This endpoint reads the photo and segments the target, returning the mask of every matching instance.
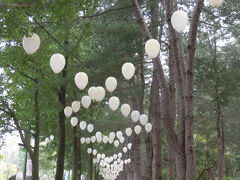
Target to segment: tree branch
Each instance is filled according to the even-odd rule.
[[[124,7],[108,9],[105,11],[91,15],[87,16],[79,16],[78,19],[91,18],[99,16],[110,12],[115,11],[126,9],[131,8],[131,6],[124,6]]]
[[[27,11],[24,12],[29,16],[32,17],[33,21],[42,29],[46,32],[48,36],[52,39],[66,52],[72,56],[80,62],[84,62],[77,57],[77,56],[72,53],[73,52],[69,50],[62,45],[57,39],[57,38],[54,37],[44,26],[40,23]],[[85,66],[87,69],[91,69],[89,67],[83,64],[81,65]]]
[[[20,135],[20,137],[24,145],[24,146],[29,153],[29,154],[32,158],[33,155],[33,152],[31,148],[26,142],[23,132],[22,133],[23,129],[20,126],[18,119],[17,119],[14,111],[12,110],[7,102],[3,100],[0,100],[1,103],[5,106],[7,110],[4,109],[0,107],[0,110],[7,114],[11,117],[13,118],[14,124],[15,124],[18,131]]]
[[[160,62],[160,58],[159,56],[153,60],[154,69],[157,73],[157,79],[161,88],[163,93],[163,98],[162,96],[164,107],[162,108],[164,108],[163,112],[164,112],[163,116],[164,116],[163,120],[165,128],[166,128],[167,139],[169,140],[169,144],[173,147],[175,151],[179,153],[178,142],[177,135],[174,130],[174,129],[169,121],[171,119],[170,112],[170,98],[168,86],[165,75],[164,74],[163,68]],[[141,30],[145,40],[153,38],[152,37],[152,35],[150,33],[149,29],[146,24],[141,13],[139,5],[137,1],[138,0],[130,0],[134,13]]]

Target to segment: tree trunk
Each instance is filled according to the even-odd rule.
[[[65,120],[64,109],[66,105],[66,87],[64,83],[60,88],[60,92],[58,94],[58,100],[62,107],[62,109],[58,114],[58,147],[57,160],[56,175],[55,179],[57,180],[61,180],[63,179],[64,171],[64,166],[65,148]],[[67,62],[66,65],[63,71],[62,76],[64,81],[67,75]],[[68,59],[66,56],[66,60]]]
[[[224,136],[223,121],[223,117],[221,113],[221,109],[220,104],[221,103],[217,102],[217,132],[218,148],[218,178],[219,180],[223,180],[224,178]]]
[[[40,132],[40,120],[39,103],[39,94],[38,79],[37,82],[37,88],[35,92],[35,125],[36,130],[34,140],[35,138],[34,147],[33,157],[31,157],[32,163],[32,179],[34,180],[38,180],[39,178],[39,144],[40,138],[39,140]]]
[[[154,72],[153,77],[153,100],[152,98],[153,104],[153,109],[154,107],[153,114],[153,138],[152,136],[153,144],[153,153],[152,172],[152,179],[155,180],[161,180],[161,176],[162,156],[162,150],[161,145],[162,147],[161,136],[161,120],[160,105],[159,86],[156,75],[156,72]]]
[[[77,128],[77,126],[73,128],[73,165],[72,176],[72,180],[80,180],[81,176],[80,169],[80,152],[79,154],[80,150],[80,139],[78,135]]]
[[[173,50],[171,47],[169,50],[169,84],[170,98],[171,104],[170,102],[171,108],[171,120],[172,120],[171,124],[172,128],[174,128],[176,119],[176,96],[175,79],[176,75],[175,74],[175,62],[176,62],[173,55]],[[167,176],[167,180],[175,180],[175,154],[173,148],[169,145],[168,146],[167,166],[167,170],[168,170]]]
[[[88,180],[93,180],[93,156],[94,155],[90,154],[88,156]],[[92,146],[91,147],[92,149]]]

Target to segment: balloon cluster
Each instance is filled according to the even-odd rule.
[[[93,159],[93,162],[94,164],[99,163],[100,169],[100,170],[99,174],[103,176],[104,179],[116,179],[120,172],[123,171],[123,166],[128,164],[131,163],[131,159],[127,159],[123,160],[122,159],[123,154],[120,152],[117,154],[115,154],[109,157],[106,157],[105,154],[98,154],[97,153],[96,158]],[[129,143],[126,148],[125,146],[123,149],[123,153],[125,153],[129,150],[131,150],[132,145],[133,144]],[[91,151],[90,149],[89,151]]]

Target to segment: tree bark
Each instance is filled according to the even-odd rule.
[[[39,140],[40,132],[40,120],[39,103],[39,91],[38,82],[37,84],[37,88],[35,92],[35,127],[36,125],[35,129],[36,129],[34,140],[35,138],[34,147],[33,157],[31,158],[32,162],[32,179],[34,180],[38,180],[39,178],[39,146],[40,138]]]
[[[66,87],[64,83],[60,88],[60,92],[58,94],[58,100],[62,107],[61,111],[59,111],[58,116],[58,146],[57,161],[56,174],[55,179],[58,180],[63,179],[64,171],[64,166],[65,148],[65,120],[64,109],[66,105]],[[64,80],[67,76],[67,62],[66,65],[64,69],[63,70],[62,76]],[[66,60],[68,59],[66,56]]]
[[[77,126],[73,128],[73,165],[72,176],[72,180],[80,180],[81,176],[80,169],[80,152],[79,154],[80,150],[80,137],[79,139],[77,128],[79,126]]]
[[[88,156],[88,180],[93,180],[93,156],[94,155],[90,154]],[[92,149],[92,146],[91,147]]]
[[[162,155],[162,151],[161,130],[161,121],[160,104],[159,85],[157,79],[156,72],[154,72],[153,76],[153,106],[154,110],[153,119],[153,138],[152,136],[153,144],[153,159],[152,179],[155,180],[161,180]]]
[[[224,178],[224,136],[223,121],[223,117],[221,111],[221,107],[219,102],[217,102],[217,132],[218,148],[218,178],[219,180],[223,180]]]

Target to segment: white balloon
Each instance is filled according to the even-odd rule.
[[[128,163],[131,163],[131,159],[128,159]]]
[[[50,61],[50,66],[54,73],[58,74],[59,73],[64,69],[66,63],[65,58],[62,54],[55,54],[51,56]]]
[[[102,139],[104,144],[106,144],[108,141],[108,136],[104,136],[103,139]]]
[[[114,154],[113,157],[115,159],[119,158],[118,157],[117,154]]]
[[[112,144],[114,140],[113,138],[109,137],[108,142],[110,143],[108,144]]]
[[[30,37],[28,37],[24,36],[23,39],[22,44],[23,42],[23,47],[26,53],[28,54],[32,54],[34,53],[39,49],[40,45],[40,38],[37,34],[33,33],[32,33]]]
[[[96,132],[95,136],[98,138],[100,138],[102,136],[101,132],[97,131],[99,132]]]
[[[91,140],[88,136],[86,139],[86,143],[89,144],[90,144]]]
[[[117,131],[116,135],[119,140],[123,135],[124,134],[120,131]]]
[[[217,8],[223,3],[223,0],[208,0],[209,3],[212,7]]]
[[[83,96],[81,100],[81,102],[83,106],[83,107],[88,109],[91,104],[91,98],[88,96]]]
[[[140,122],[144,127],[148,121],[148,116],[146,114],[142,114],[140,117]]]
[[[121,158],[122,157],[122,153],[118,153],[118,157]]]
[[[114,96],[109,99],[109,104],[110,108],[114,111],[116,111],[120,104],[120,101],[118,97]]]
[[[97,154],[97,159],[100,159],[101,158],[101,154]]]
[[[87,151],[88,154],[91,154],[92,153],[92,149],[90,148],[88,148]]]
[[[73,112],[77,113],[80,109],[80,101],[73,101],[72,104],[72,108]]]
[[[140,116],[140,115],[139,111],[135,110],[133,112],[132,110],[131,116],[131,120],[132,118],[133,122],[137,122],[139,120]]]
[[[70,117],[72,114],[72,108],[70,106],[66,106],[64,110],[64,113],[66,117]]]
[[[92,152],[94,156],[97,154],[97,150],[95,149],[94,148],[93,152]]]
[[[85,137],[81,137],[80,141],[82,145],[83,144],[87,141],[86,140]]]
[[[115,134],[114,132],[110,132],[109,134],[109,138],[114,139],[116,135]]]
[[[180,33],[184,32],[185,29],[188,24],[188,17],[187,13],[186,13],[183,11],[175,11],[172,16],[171,19],[171,23],[173,27],[176,31]]]
[[[87,125],[88,124],[84,121],[81,121],[79,125],[81,130],[85,130],[85,129]]]
[[[141,126],[137,125],[136,125],[134,129],[134,130],[136,134],[140,134],[141,130]]]
[[[75,77],[75,83],[77,87],[81,90],[82,90],[87,86],[88,82],[88,77],[86,73],[84,72],[80,72],[76,74]]]
[[[97,131],[99,132],[95,132],[97,133],[95,134],[97,138],[100,138],[102,136],[101,132]]]
[[[145,46],[145,50],[149,57],[152,58],[156,58],[159,54],[160,50],[160,46],[159,42],[155,39],[150,39],[146,42]]]
[[[96,137],[94,136],[91,137],[91,142],[94,143],[96,142]]]
[[[78,122],[78,120],[76,117],[72,117],[71,120],[71,124],[74,128],[77,124]]]
[[[119,141],[121,142],[119,143],[123,143],[125,139],[124,137],[121,137]]]
[[[94,128],[93,124],[89,124],[87,127],[87,129],[89,133],[93,132]]]
[[[135,68],[133,64],[128,62],[128,63],[123,64],[122,69],[122,73],[125,78],[125,79],[130,80],[133,76],[135,72]]]
[[[105,86],[110,93],[114,91],[115,90],[117,86],[117,82],[116,78],[112,77],[108,77],[105,82]]]
[[[94,87],[90,87],[88,90],[88,95],[93,101],[95,97],[94,98],[94,93],[96,89],[96,87],[92,86]]]
[[[97,141],[99,144],[102,140],[102,137],[97,137]]]
[[[105,91],[103,87],[99,86],[95,88],[97,89],[94,90],[94,99],[98,102],[100,102],[104,99],[105,95]]]
[[[101,157],[103,159],[105,159],[105,154],[102,154]]]
[[[114,146],[117,147],[119,146],[119,141],[117,140],[114,141]]]
[[[130,142],[127,146],[129,150],[131,150],[132,144]]]
[[[145,130],[147,131],[148,134],[152,129],[152,124],[151,123],[147,123],[145,126]]]
[[[123,116],[127,117],[130,113],[131,109],[129,104],[122,104],[121,107],[121,112]]]
[[[127,128],[125,131],[125,132],[127,136],[131,136],[132,132],[132,129],[131,128]]]

